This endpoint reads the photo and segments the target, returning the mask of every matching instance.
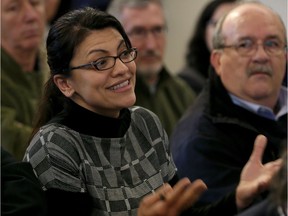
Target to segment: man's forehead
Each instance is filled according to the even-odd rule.
[[[165,18],[159,14],[156,16],[152,16],[152,15],[148,17],[146,16],[142,18],[140,14],[140,16],[136,14],[137,15],[133,16],[133,19],[131,18],[132,16],[123,16],[122,19],[122,23],[125,29],[126,28],[149,28],[157,26],[162,26],[166,24]]]
[[[261,4],[253,3],[247,3],[245,4],[239,5],[231,10],[227,15],[225,21],[223,22],[229,21],[233,23],[242,22],[246,22],[244,21],[250,22],[250,18],[254,19],[256,17],[263,18],[261,19],[256,19],[252,21],[255,22],[260,21],[263,19],[267,18],[272,19],[274,23],[278,18],[273,10]]]
[[[247,5],[242,5],[234,9],[228,14],[223,23],[222,30],[223,33],[239,34],[241,33],[245,34],[250,32],[253,33],[262,31],[263,35],[265,32],[265,30],[268,31],[267,34],[272,30],[277,32],[281,31],[281,22],[277,16],[273,12],[267,8],[262,6],[262,7],[257,8],[255,4],[249,4]]]

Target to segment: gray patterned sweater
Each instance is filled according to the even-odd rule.
[[[57,191],[52,196],[48,196],[48,203],[53,204],[54,208],[79,209],[83,208],[83,212],[79,211],[79,215],[84,215],[84,211],[91,208],[91,215],[136,215],[139,203],[142,198],[173,178],[176,173],[176,168],[170,154],[168,144],[168,137],[163,129],[157,116],[148,110],[140,107],[135,107],[122,110],[119,118],[115,119],[102,116],[89,111],[71,102],[70,108],[65,110],[40,129],[31,142],[26,152],[24,160],[30,162],[45,191]],[[69,201],[73,196],[77,198],[73,201]]]

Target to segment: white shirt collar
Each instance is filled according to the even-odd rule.
[[[243,107],[243,108],[255,113],[256,114],[272,120],[277,120],[282,116],[286,114],[287,114],[288,110],[287,101],[288,90],[287,87],[283,86],[282,86],[280,90],[279,98],[278,101],[279,109],[278,113],[274,114],[273,110],[271,108],[257,104],[249,102],[238,97],[230,93],[229,94],[234,104],[239,106]]]

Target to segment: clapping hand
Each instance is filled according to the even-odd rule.
[[[262,135],[258,135],[255,140],[254,145],[253,151],[248,161],[244,167],[241,173],[240,182],[238,185],[236,192],[236,203],[239,210],[246,207],[252,203],[255,197],[265,190],[267,190],[275,173],[279,170],[283,161],[280,159],[264,164],[262,164],[262,158],[267,142],[267,138]]]
[[[197,180],[191,183],[188,178],[183,178],[172,188],[169,184],[165,184],[161,187],[154,193],[146,196],[141,202],[138,211],[138,216],[175,216],[180,215],[184,211],[190,207],[197,201],[200,196],[207,188],[205,184],[202,180]]]

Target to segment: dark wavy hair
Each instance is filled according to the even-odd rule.
[[[57,74],[61,74],[67,77],[70,77],[70,63],[76,49],[93,30],[99,30],[110,27],[115,29],[120,33],[124,40],[128,49],[132,47],[131,43],[120,22],[113,16],[105,12],[90,7],[86,7],[81,9],[70,11],[59,18],[50,28],[47,39],[46,45],[48,60],[48,64],[50,68],[50,77],[45,85],[44,94],[35,120],[35,126],[31,136],[31,139],[42,125],[46,123],[62,110],[66,106],[68,99],[62,93],[55,84],[52,77]]]
[[[204,8],[199,18],[198,19],[197,23],[193,32],[194,32],[188,44],[188,50],[186,56],[186,63],[188,67],[194,68],[206,78],[208,78],[208,70],[210,63],[210,51],[208,47],[207,46],[205,38],[206,38],[205,33],[206,35],[206,28],[213,15],[213,14],[219,6],[225,3],[233,3],[238,1],[236,0],[213,0],[207,4]]]

